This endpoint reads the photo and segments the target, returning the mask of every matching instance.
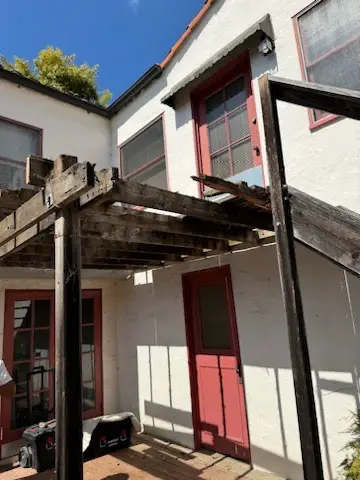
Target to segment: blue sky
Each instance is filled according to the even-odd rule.
[[[160,62],[183,32],[188,24],[200,9],[205,0],[63,0],[55,2],[47,0],[1,0],[0,53],[11,59],[15,55],[33,60],[39,50],[49,45],[59,47],[67,54],[76,53],[78,62],[86,62],[92,65],[99,64],[99,85],[101,89],[108,88],[114,93],[113,100],[135,81],[152,65]]]

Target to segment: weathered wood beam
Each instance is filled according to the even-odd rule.
[[[51,174],[53,170],[54,163],[52,160],[48,159],[35,155],[29,155],[26,160],[26,164],[25,177],[26,184],[35,186],[40,187],[44,187],[47,179]]]
[[[141,253],[161,256],[164,255],[171,255],[180,256],[184,255],[195,256],[205,255],[202,248],[198,249],[187,247],[181,247],[165,245],[152,245],[141,243],[134,243],[118,241],[106,240],[99,238],[82,238],[82,242],[83,248],[87,250],[89,249],[95,252],[95,253],[103,248],[119,254],[123,253],[127,253],[130,255],[133,253]]]
[[[290,202],[293,221],[295,238],[304,245],[318,252],[338,265],[359,276],[360,276],[360,215],[342,208],[335,207],[289,186]]]
[[[289,197],[287,190],[278,114],[276,101],[268,78],[265,74],[259,81],[269,171],[272,211],[275,230],[277,253],[283,298],[287,322],[298,418],[302,453],[304,480],[323,480],[323,473],[317,420],[306,331],[295,252],[293,225]]]
[[[88,163],[83,164],[76,164],[57,177],[49,180],[44,190],[36,194],[14,212],[0,222],[0,247],[12,240],[18,235],[55,212],[58,208],[63,207],[78,198],[85,192],[91,189],[94,184],[94,174],[93,167]]]
[[[203,200],[178,193],[172,192],[147,185],[119,179],[114,182],[111,197],[114,202],[121,202],[134,205],[138,205],[158,210],[186,215],[208,221],[254,228],[272,229],[270,228],[268,215],[263,216],[260,212],[255,216],[247,211],[241,211],[212,202],[207,200]]]
[[[153,260],[157,261],[176,262],[181,262],[183,258],[181,255],[166,254],[152,253],[117,251],[118,250],[111,250],[104,248],[99,248],[95,250],[91,248],[87,247],[82,249],[83,255],[83,262],[88,263],[88,259],[105,259],[111,262],[113,260],[142,260],[149,261]]]
[[[122,225],[170,233],[179,234],[224,240],[233,240],[251,242],[256,243],[257,237],[256,233],[249,229],[239,226],[233,226],[186,217],[181,218],[173,216],[134,210],[133,208],[125,208],[117,206],[110,206],[87,211],[83,211],[82,216],[85,220],[92,221],[109,225]]]
[[[256,206],[261,209],[267,210],[271,210],[270,197],[270,192],[266,189],[262,187],[249,187],[247,183],[243,182],[239,184],[224,180],[220,178],[203,174],[198,176],[191,176],[192,179],[209,187],[210,188],[223,193],[228,193],[244,200]]]
[[[272,94],[275,99],[306,107],[313,109],[321,110],[338,115],[344,116],[355,119],[360,120],[360,92],[341,88],[328,86],[301,81],[290,80],[275,76],[269,76],[269,86]]]
[[[34,189],[24,188],[23,189],[13,190],[6,189],[0,190],[0,211],[4,210],[13,211],[15,210],[24,203],[34,196],[38,191]]]
[[[229,250],[228,242],[221,240],[216,240],[200,237],[194,237],[187,235],[167,233],[165,232],[154,232],[137,229],[133,229],[119,225],[109,225],[104,223],[88,222],[82,222],[82,237],[99,238],[106,240],[118,240],[123,242],[146,243],[144,244],[164,245],[202,249],[225,251]]]
[[[157,267],[164,266],[165,262],[160,260],[149,260],[151,259],[146,260],[142,259],[138,260],[132,259],[117,259],[115,258],[111,259],[92,257],[90,258],[88,257],[83,259],[84,264],[89,265],[94,265],[94,268],[96,268],[96,265],[104,266],[108,266],[109,269],[112,269],[113,266],[117,266],[124,267],[122,266],[135,267]]]

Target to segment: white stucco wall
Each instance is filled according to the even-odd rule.
[[[292,480],[302,480],[301,454],[286,325],[280,288],[275,248],[271,246],[263,248],[153,271],[153,279],[138,278],[135,286],[133,278],[122,281],[119,290],[121,306],[118,325],[119,381],[119,400],[121,410],[134,410],[141,418],[148,432],[189,446],[193,446],[191,403],[181,278],[182,273],[229,263],[231,268],[240,344],[244,373],[252,459],[255,465]],[[360,359],[356,332],[360,325],[360,306],[357,293],[359,281],[324,259],[300,246],[297,251],[307,328],[325,475],[326,480],[336,479],[339,471],[338,466],[344,455],[341,451],[348,437],[344,432],[348,426],[349,411],[354,411],[359,403],[359,377]]]
[[[109,120],[92,113],[88,113],[82,109],[16,85],[4,80],[0,80],[0,116],[5,117],[43,129],[43,157],[53,159],[59,154],[64,153],[77,156],[80,163],[87,161],[96,164],[97,169],[105,168],[111,165],[110,130],[110,124]]]
[[[197,185],[189,178],[196,173],[195,150],[192,116],[189,94],[186,90],[176,98],[176,111],[161,104],[160,99],[175,85],[253,24],[265,15],[270,13],[275,35],[275,53],[264,58],[254,50],[250,52],[253,81],[258,117],[261,112],[258,90],[258,77],[267,72],[293,79],[301,79],[300,65],[295,40],[292,17],[309,4],[312,0],[266,0],[259,2],[252,2],[250,9],[247,0],[219,0],[213,6],[165,70],[162,76],[116,116],[112,121],[112,145],[114,162],[118,162],[118,153],[115,145],[120,145],[159,115],[165,111],[165,132],[168,168],[169,186],[171,190],[194,195],[198,194]],[[280,116],[287,173],[289,183],[330,203],[340,204],[358,211],[360,195],[360,169],[355,153],[360,149],[360,124],[353,120],[344,119],[311,133],[309,129],[309,121],[306,109],[283,103],[280,107]],[[265,150],[261,118],[259,122],[262,143],[262,154],[265,161]],[[343,183],[347,188],[338,188]]]

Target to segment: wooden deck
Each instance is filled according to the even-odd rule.
[[[188,449],[154,439],[144,435],[136,437],[131,448],[124,450],[87,462],[84,467],[85,473],[84,480],[128,480],[193,480],[197,479],[212,480],[279,480],[279,478],[269,474],[257,471],[251,471],[249,466],[233,459],[219,454],[208,451],[193,452]],[[56,480],[56,475],[49,471],[40,474],[28,469],[14,468],[1,474],[1,480],[18,480],[26,478],[28,480]]]

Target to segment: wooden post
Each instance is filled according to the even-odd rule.
[[[57,214],[55,224],[55,292],[56,344],[55,353],[56,391],[56,472],[58,480],[83,480],[82,429],[82,386],[81,363],[81,253],[80,224],[78,210],[80,201],[76,200],[69,205],[61,209]],[[68,166],[63,156],[55,160],[55,171],[58,175]]]
[[[263,76],[259,81],[268,160],[273,218],[276,240],[279,269],[287,321],[291,357],[298,416],[304,473],[305,480],[323,480],[323,473],[317,421],[306,332],[296,260],[292,220],[289,196],[287,189],[276,100],[271,93],[271,86],[267,76]]]

